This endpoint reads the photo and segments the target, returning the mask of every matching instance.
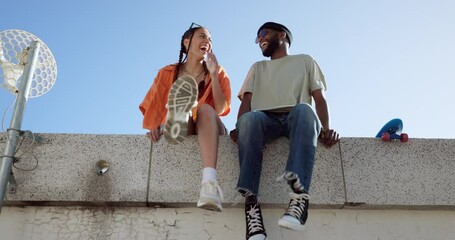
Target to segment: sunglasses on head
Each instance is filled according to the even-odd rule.
[[[192,23],[189,28],[189,29],[196,28],[202,28],[204,27],[196,23],[192,22]]]

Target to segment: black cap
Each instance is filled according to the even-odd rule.
[[[273,29],[278,31],[282,31],[286,32],[286,36],[288,40],[290,47],[292,40],[292,35],[289,29],[285,26],[281,24],[273,22],[266,22],[258,29],[257,33],[258,35],[260,31],[265,28]]]

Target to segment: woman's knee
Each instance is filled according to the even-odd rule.
[[[212,121],[216,120],[216,117],[217,115],[214,109],[210,105],[206,104],[201,104],[203,105],[198,106],[197,112],[197,116],[198,122],[203,121]]]
[[[227,131],[225,127],[220,118],[216,112],[213,107],[207,104],[203,104],[198,107],[197,114],[197,128],[199,129],[202,127],[208,127],[216,125],[219,135],[226,135]]]

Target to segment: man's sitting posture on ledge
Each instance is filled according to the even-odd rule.
[[[257,62],[252,66],[238,95],[241,101],[235,130],[231,131],[231,138],[238,143],[239,152],[240,172],[237,189],[245,198],[246,239],[267,239],[260,208],[257,200],[261,171],[264,145],[281,136],[287,137],[290,141],[290,150],[285,172],[279,179],[286,180],[291,188],[289,207],[278,223],[281,227],[297,230],[304,230],[308,214],[309,191],[314,162],[318,136],[322,144],[329,148],[339,142],[339,136],[335,131],[330,129],[328,105],[322,90],[326,89],[325,79],[316,61],[310,55],[289,55],[288,50],[292,40],[291,32],[283,25],[271,22],[267,22],[258,29],[256,41],[265,57],[270,57],[271,60]],[[315,102],[316,113],[311,106],[313,98]]]

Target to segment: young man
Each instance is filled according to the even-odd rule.
[[[317,63],[311,56],[303,54],[290,56],[288,50],[292,41],[292,35],[288,28],[278,23],[268,22],[259,27],[256,40],[265,58],[270,56],[271,60],[259,61],[252,66],[238,95],[241,101],[236,129],[231,132],[231,137],[238,144],[239,150],[240,173],[237,188],[245,198],[246,239],[265,239],[267,235],[264,226],[260,208],[257,200],[262,164],[264,145],[281,136],[287,137],[290,141],[290,149],[285,171],[279,179],[286,180],[293,191],[289,194],[291,199],[287,210],[277,223],[282,227],[300,231],[304,230],[308,214],[309,194],[310,183],[313,169],[318,136],[322,144],[329,148],[339,142],[339,136],[334,130],[330,129],[328,105],[323,93],[326,88],[325,79]],[[316,111],[311,106],[314,99]]]

